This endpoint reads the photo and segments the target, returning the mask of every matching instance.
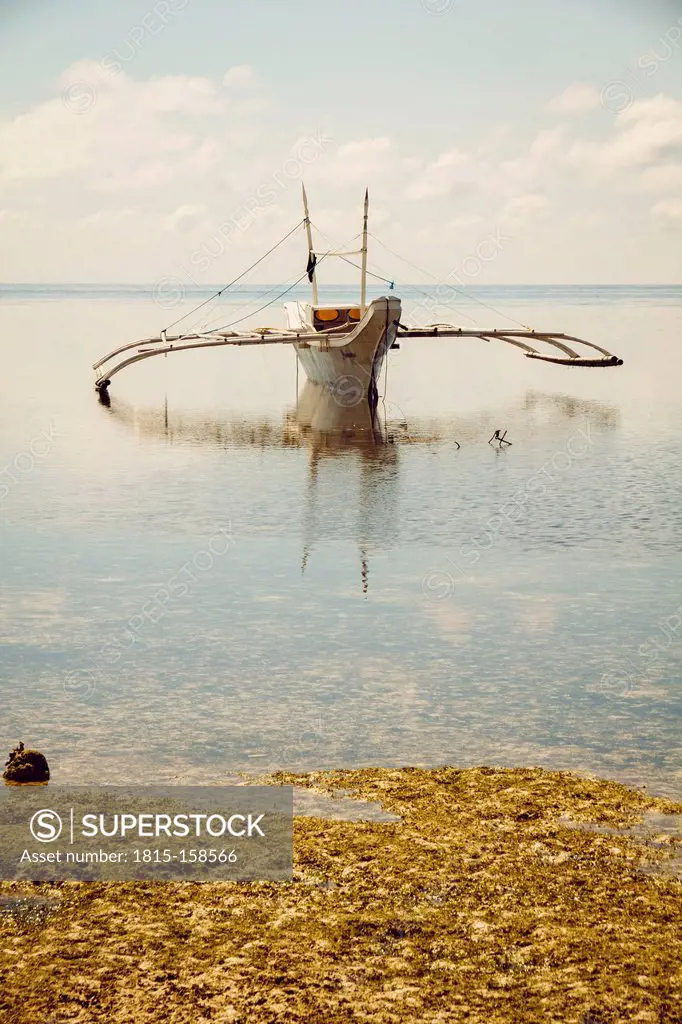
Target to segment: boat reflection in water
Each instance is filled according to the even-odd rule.
[[[374,410],[364,398],[356,404],[351,391],[348,403],[324,386],[307,381],[302,388],[295,407],[285,410],[281,418],[245,414],[203,415],[172,410],[139,408],[108,395],[100,402],[116,420],[132,428],[138,437],[187,445],[207,445],[212,447],[309,448],[331,454],[343,454],[377,448],[384,449],[395,440],[396,429],[404,434],[408,424],[403,416],[392,416],[395,407],[380,401]],[[443,440],[442,435],[435,434],[430,440]]]
[[[405,419],[399,417],[395,422],[387,416],[383,403],[373,410],[366,399],[347,405],[324,386],[307,381],[301,391],[296,407],[286,411],[279,423],[272,418],[239,416],[212,418],[164,410],[141,410],[108,396],[104,403],[110,416],[131,427],[140,439],[165,440],[170,444],[199,445],[229,449],[250,448],[265,449],[298,448],[308,450],[308,475],[303,516],[303,539],[302,572],[306,570],[316,541],[339,530],[346,533],[350,528],[358,543],[363,594],[367,594],[369,577],[368,551],[387,544],[397,500],[399,441],[406,443],[411,440]],[[328,492],[323,486],[321,495],[320,465],[325,459],[350,459],[359,469],[359,486],[357,502],[349,502],[350,475],[345,473],[338,483],[343,489],[337,500],[327,501]],[[418,438],[437,442],[437,434]]]
[[[506,408],[445,419],[407,418],[397,406],[381,401],[373,409],[365,398],[353,404],[352,392],[346,397],[308,380],[302,389],[295,407],[285,411],[280,421],[268,416],[190,414],[164,409],[139,409],[107,395],[107,414],[130,427],[139,438],[186,446],[198,445],[227,450],[244,448],[267,449],[295,448],[308,450],[308,476],[304,503],[302,572],[306,569],[317,541],[352,535],[358,546],[363,594],[367,594],[369,582],[368,552],[390,548],[396,526],[401,449],[410,444],[452,449],[454,456],[460,447],[481,446],[490,451],[486,443],[492,424],[512,427],[512,432],[528,426],[529,417],[543,434],[564,436],[567,421],[590,422],[598,429],[606,429],[618,423],[618,410],[600,402],[563,395],[529,392]],[[334,460],[345,463],[343,471],[321,480],[321,464]],[[359,472],[356,501],[349,500],[354,489],[348,463]]]
[[[309,475],[304,518],[302,572],[305,570],[323,519],[329,516],[329,510],[319,502],[319,466],[322,459],[354,453],[359,461],[360,472],[356,532],[360,561],[362,591],[366,596],[369,585],[368,551],[387,544],[397,505],[398,453],[394,432],[388,429],[386,411],[363,400],[355,403],[352,390],[346,397],[352,404],[344,405],[344,396],[308,381],[302,390],[297,407],[287,418],[287,428],[291,436],[309,448]],[[399,429],[403,435],[408,431],[404,420]]]
[[[347,404],[325,386],[307,381],[301,390],[296,405],[285,410],[280,417],[243,413],[201,413],[163,408],[140,408],[108,395],[101,403],[112,418],[132,429],[138,438],[187,446],[197,445],[218,448],[308,448],[318,457],[348,456],[356,453],[374,464],[397,459],[392,446],[419,445],[478,444],[487,440],[491,425],[511,427],[515,433],[523,423],[525,433],[531,420],[537,429],[539,419],[543,433],[563,436],[566,421],[589,421],[599,428],[615,427],[619,421],[619,410],[614,406],[569,395],[529,390],[521,397],[493,410],[482,409],[460,416],[408,416],[394,403],[380,399],[374,411],[365,399],[355,404]]]

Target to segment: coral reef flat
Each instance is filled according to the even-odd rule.
[[[295,877],[290,883],[0,883],[0,1021],[4,1024],[61,1024],[163,1022],[170,1024],[271,1024],[282,1021],[315,1024],[450,1022],[498,1024],[616,1024],[628,1020],[651,1024],[682,1022],[682,880],[658,871],[679,849],[677,836],[658,843],[614,831],[640,824],[646,813],[682,814],[682,806],[608,781],[534,768],[435,769],[357,769],[295,774],[280,772],[263,780],[376,802],[400,820],[327,820],[318,816],[295,818]],[[33,898],[45,909],[38,916],[19,913]]]

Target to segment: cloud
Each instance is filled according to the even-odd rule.
[[[335,149],[329,149],[323,162],[312,164],[306,169],[306,180],[326,183],[338,188],[355,184],[376,186],[380,178],[384,177],[393,165],[393,144],[391,139],[385,136],[359,140],[352,140],[341,144]]]
[[[682,101],[661,93],[649,100],[639,101],[634,103],[620,114],[617,119],[620,124],[636,123],[642,120],[659,121],[669,119],[679,119],[682,115]]]
[[[81,61],[67,69],[43,101],[0,119],[0,216],[7,255],[2,270],[6,279],[152,280],[163,275],[197,271],[189,255],[211,248],[210,269],[200,271],[220,280],[225,264],[250,263],[300,218],[300,180],[307,182],[314,220],[339,246],[360,229],[363,187],[370,185],[372,225],[387,222],[386,242],[418,263],[451,268],[455,245],[463,256],[498,226],[514,236],[515,248],[509,259],[495,261],[494,277],[521,275],[528,279],[573,274],[572,251],[592,246],[601,237],[628,239],[628,216],[643,215],[658,248],[646,260],[652,274],[665,273],[678,232],[657,230],[656,224],[678,224],[682,186],[682,102],[664,94],[635,104],[615,118],[595,118],[588,136],[567,116],[595,100],[589,86],[571,86],[549,105],[566,120],[538,131],[531,111],[505,124],[481,123],[466,138],[462,129],[440,126],[438,147],[428,159],[414,132],[394,137],[368,133],[330,139],[319,125],[301,122],[301,112],[278,107],[276,95],[263,100],[256,70],[247,64],[234,67],[212,79],[201,75],[165,75],[137,80],[126,67],[114,73],[100,62]],[[263,280],[285,279],[291,272],[290,252],[283,247],[263,269]],[[599,210],[604,219],[587,241],[583,232],[589,210]],[[569,240],[547,252],[548,228]],[[570,235],[569,224],[581,224],[581,236]],[[333,264],[333,276],[355,273]],[[616,240],[608,249],[615,254],[623,248]],[[603,274],[603,259],[593,274]]]
[[[569,152],[569,158],[573,164],[606,176],[615,172],[642,168],[669,161],[670,157],[682,153],[682,102],[662,94],[652,99],[633,103],[631,107],[618,115],[615,124],[616,137],[603,142],[575,142]]]
[[[160,77],[138,82],[123,73],[111,74],[95,61],[82,61],[69,68],[58,80],[62,95],[37,105],[15,118],[0,120],[0,184],[50,178],[79,178],[84,186],[98,191],[131,188],[149,188],[188,174],[198,174],[214,169],[228,155],[233,134],[247,140],[252,128],[240,101],[223,92],[210,79],[183,75]]]
[[[71,113],[84,114],[89,112],[78,108],[78,104],[72,102],[72,91],[79,85],[79,94],[93,95],[92,110],[101,102],[117,98],[122,102],[135,101],[135,112],[168,112],[198,114],[222,113],[228,110],[230,102],[211,79],[199,76],[179,75],[155,76],[143,81],[137,80],[122,72],[115,73],[96,61],[84,60],[71,65],[58,79],[57,83],[61,90],[64,105]]]
[[[518,195],[520,189],[530,190],[538,186],[544,187],[548,181],[565,162],[568,127],[564,124],[560,124],[550,129],[544,129],[537,133],[525,153],[513,159],[504,160],[496,166],[493,174],[489,174],[488,190],[495,196],[514,198]]]
[[[89,187],[95,191],[104,192],[118,192],[133,189],[154,189],[182,178],[189,180],[201,180],[220,167],[223,154],[222,149],[216,140],[207,139],[200,143],[183,145],[181,154],[170,154],[164,159],[154,159],[152,155],[146,148],[130,152],[117,164],[98,177],[90,180]]]
[[[469,154],[457,148],[453,148],[443,153],[433,162],[426,165],[415,180],[408,187],[406,191],[406,198],[414,200],[446,196],[457,186],[470,190],[472,185],[470,178],[471,172],[471,159]]]
[[[448,222],[447,227],[457,231],[466,231],[479,226],[485,223],[485,219],[481,216],[471,216],[467,217],[460,217]]]
[[[119,225],[123,221],[129,218],[138,216],[138,211],[132,208],[123,208],[119,209],[101,209],[83,218],[77,222],[77,227],[82,228],[90,228],[101,229]]]
[[[501,222],[508,228],[519,229],[523,227],[537,214],[548,210],[551,204],[545,195],[538,194],[526,194],[511,199],[504,207],[500,216]]]
[[[565,147],[565,142],[568,129],[565,124],[560,124],[550,129],[543,129],[537,134],[530,147],[529,154],[533,161],[537,162],[549,157],[554,157],[559,153],[563,152]]]
[[[574,114],[597,108],[600,104],[600,93],[595,87],[584,84],[576,83],[569,86],[559,95],[551,100],[547,105],[548,109],[559,113]]]
[[[657,204],[652,208],[652,212],[656,215],[682,224],[682,198],[664,200]]]
[[[169,231],[173,231],[184,222],[193,221],[202,213],[206,212],[207,207],[203,205],[194,204],[187,204],[179,207],[172,213],[165,217],[163,223],[165,230]]]
[[[388,152],[391,147],[391,140],[387,137],[377,137],[360,141],[351,141],[341,145],[338,150],[338,156],[340,159],[359,160],[368,160],[372,161],[377,158],[382,159]]]
[[[644,190],[657,192],[672,191],[682,192],[682,164],[664,164],[653,167],[647,168],[642,174],[639,180],[639,187]]]
[[[251,89],[258,85],[258,79],[253,69],[250,65],[241,65],[233,67],[226,72],[223,79],[224,88],[240,90]]]

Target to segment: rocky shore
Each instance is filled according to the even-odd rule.
[[[400,821],[345,821],[298,817],[295,822],[295,874],[293,883],[65,883],[47,886],[0,882],[0,1024],[142,1024],[211,1024],[465,1022],[472,1024],[619,1024],[624,1020],[653,1024],[682,1022],[682,880],[659,872],[677,847],[677,840],[650,842],[614,831],[637,823],[645,812],[682,813],[682,806],[613,783],[538,769],[368,769],[295,775],[280,773],[268,780],[378,801]],[[576,827],[581,821],[605,826],[599,831]]]

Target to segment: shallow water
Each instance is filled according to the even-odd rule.
[[[682,816],[648,811],[644,814],[640,822],[629,828],[615,828],[593,823],[576,823],[568,819],[560,819],[561,823],[587,831],[596,832],[604,835],[623,836],[635,839],[649,848],[666,854],[664,859],[647,863],[637,868],[641,873],[682,879],[682,835]]]
[[[513,349],[473,340],[416,339],[390,355],[379,424],[327,402],[325,429],[308,430],[296,401],[296,358],[285,348],[188,353],[139,365],[114,378],[108,409],[95,399],[91,363],[119,344],[156,331],[204,296],[187,296],[187,306],[163,311],[141,289],[0,289],[4,373],[0,382],[0,485],[2,527],[0,733],[9,748],[20,740],[47,753],[54,782],[217,782],[235,771],[411,764],[531,764],[593,772],[682,797],[681,612],[682,475],[679,434],[682,289],[479,289],[474,296],[525,323],[585,336],[626,359],[618,370],[579,370],[532,362]],[[504,318],[470,300],[460,311],[489,327],[509,326]],[[214,315],[226,324],[254,297],[243,293]],[[513,446],[499,452],[487,441],[495,429],[506,429]],[[255,326],[283,322],[278,308],[259,314]],[[458,319],[452,312],[436,309],[427,320]]]
[[[22,895],[15,897],[0,896],[0,923],[4,917],[11,917],[17,928],[40,928],[44,926],[48,919],[61,910],[64,902],[60,899]]]

